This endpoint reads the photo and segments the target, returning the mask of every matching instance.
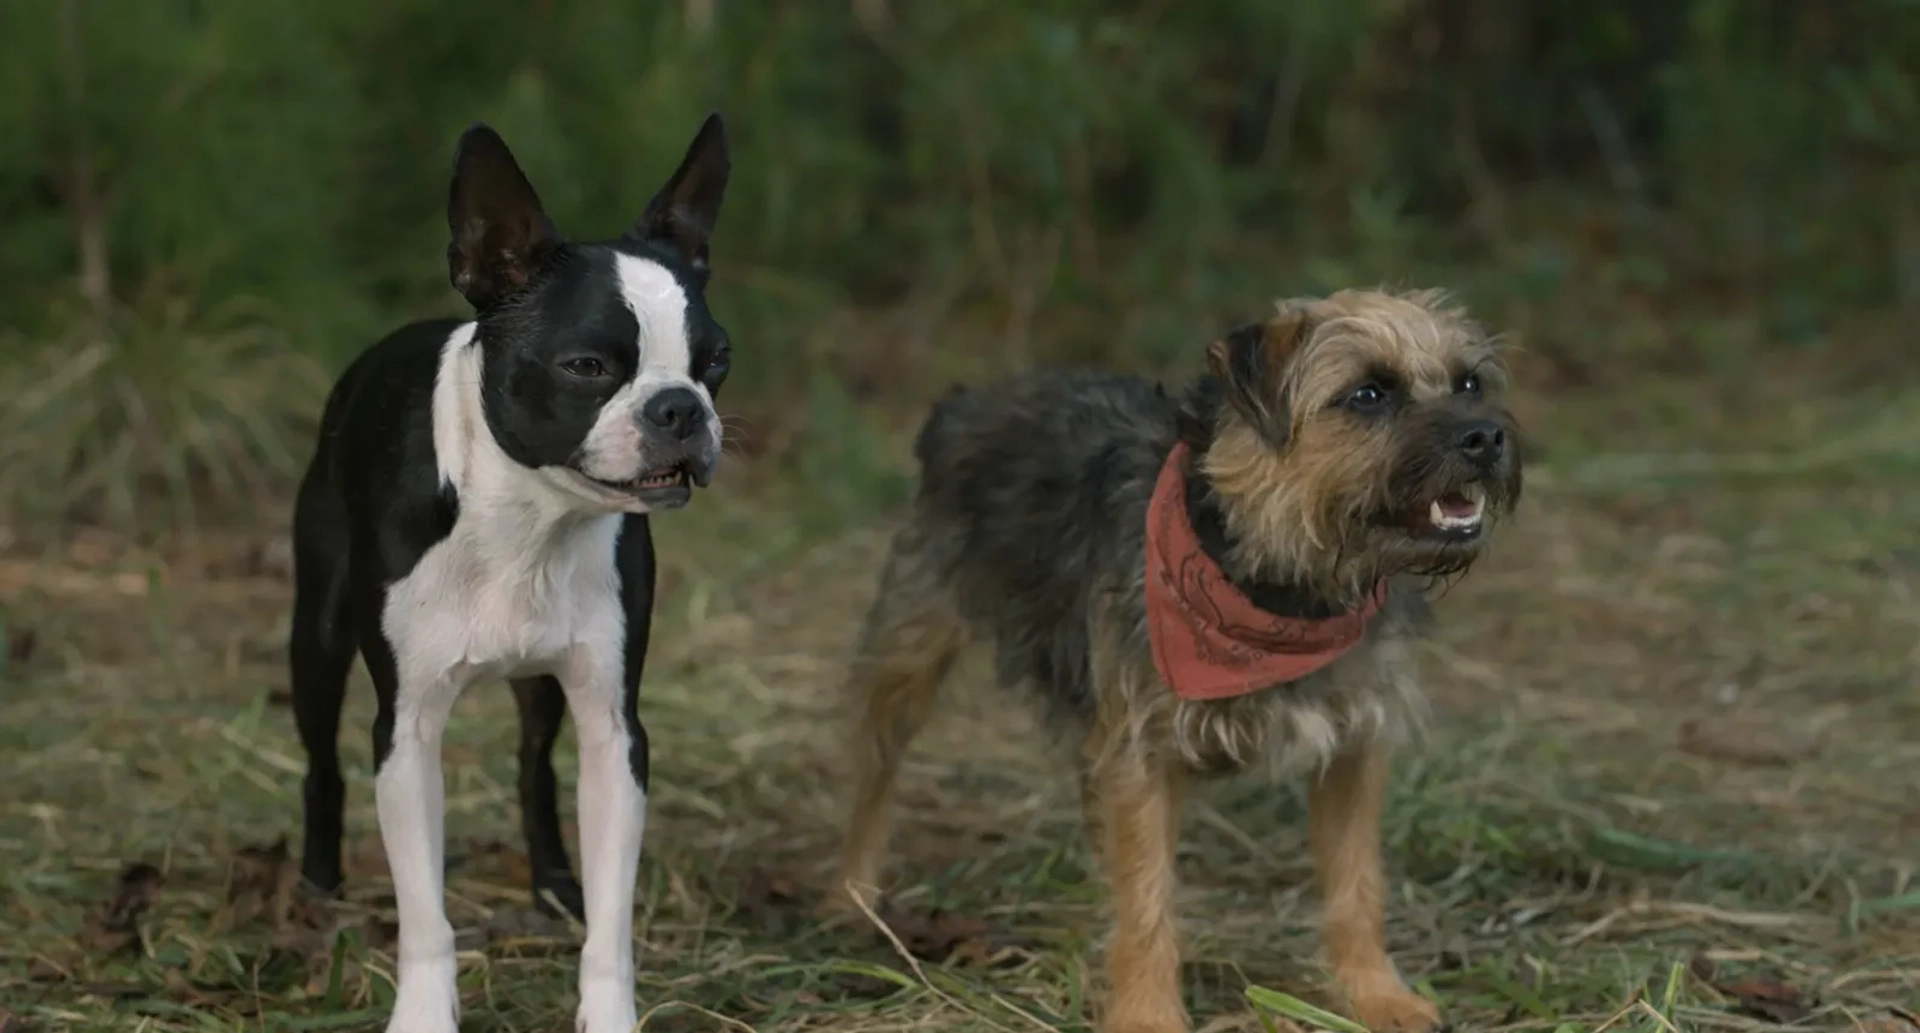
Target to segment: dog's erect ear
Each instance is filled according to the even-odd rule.
[[[501,137],[485,124],[475,123],[462,134],[458,144],[447,210],[451,239],[448,251],[451,284],[478,309],[494,304],[524,286],[561,240],[537,196]]]
[[[730,173],[730,158],[724,123],[717,111],[708,116],[690,145],[678,169],[654,197],[629,233],[630,237],[671,246],[694,270],[704,273],[708,268],[708,243],[718,217]]]
[[[1208,369],[1219,382],[1227,401],[1265,440],[1278,449],[1289,440],[1291,419],[1286,404],[1284,385],[1286,369],[1294,353],[1306,339],[1311,328],[1305,307],[1287,306],[1265,323],[1242,325],[1208,347]]]

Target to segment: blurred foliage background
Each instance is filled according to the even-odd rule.
[[[331,0],[13,0],[0,6],[0,474],[6,516],[157,529],[282,498],[305,453],[329,372],[399,319],[460,311],[444,275],[444,198],[454,137],[476,118],[500,128],[569,235],[611,236],[639,212],[709,108],[729,117],[736,171],[716,242],[713,304],[742,354],[725,403],[746,422],[745,447],[781,470],[859,472],[881,462],[865,442],[953,378],[1048,361],[1095,361],[1166,374],[1190,373],[1200,344],[1277,295],[1383,281],[1447,283],[1524,344],[1529,379],[1544,392],[1631,389],[1673,374],[1731,374],[1779,356],[1817,370],[1890,369],[1901,318],[1920,311],[1920,4],[1912,0],[1353,0],[797,2],[774,0]]]

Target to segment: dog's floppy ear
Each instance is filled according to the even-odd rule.
[[[1207,353],[1209,370],[1220,384],[1226,400],[1266,440],[1276,448],[1285,445],[1290,436],[1291,419],[1285,396],[1285,372],[1292,357],[1312,330],[1305,306],[1285,306],[1269,321],[1241,326],[1209,346]]]
[[[451,284],[479,310],[495,303],[524,286],[561,240],[537,196],[501,137],[487,125],[476,122],[463,133],[458,144],[448,206],[448,219],[451,236],[448,251]]]
[[[687,150],[681,164],[649,204],[628,235],[634,238],[664,244],[674,249],[696,272],[705,273],[708,268],[708,243],[718,217],[730,173],[730,155],[724,124],[718,112],[709,114]]]

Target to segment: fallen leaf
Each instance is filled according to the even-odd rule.
[[[876,913],[909,952],[923,961],[987,964],[1007,948],[1021,945],[1018,939],[1002,932],[997,932],[983,919],[937,909],[923,915],[898,910],[883,905]]]
[[[231,865],[228,887],[228,900],[235,925],[242,925],[263,919],[274,929],[282,930],[296,924],[306,928],[317,924],[318,916],[307,909],[298,907],[299,867],[289,853],[287,840],[284,835],[271,843],[245,847],[237,851]]]
[[[488,946],[517,948],[523,951],[530,949],[550,949],[560,946],[570,946],[575,940],[567,922],[531,908],[523,909],[498,909],[490,915],[483,926],[483,936]]]
[[[315,956],[328,954],[336,932],[332,923],[315,921],[311,923],[303,922],[290,923],[276,930],[270,942],[274,947],[297,954],[311,961]]]
[[[1802,1000],[1799,990],[1793,986],[1766,979],[1750,979],[1715,987],[1724,993],[1737,999],[1739,1010],[1753,1016],[1781,1023],[1793,1023],[1808,1016],[1812,1011]]]
[[[167,991],[167,998],[173,1003],[192,1008],[202,1008],[215,1002],[215,998],[209,996],[198,987],[194,986],[179,969],[168,968],[161,979]]]
[[[1809,757],[1818,751],[1818,745],[1812,741],[1785,738],[1749,724],[1712,722],[1690,719],[1679,726],[1678,746],[1682,751],[1706,758],[1746,764],[1772,766],[1789,765]]]
[[[797,887],[790,878],[770,874],[764,871],[755,871],[748,878],[739,895],[738,905],[742,911],[761,912],[772,906],[789,904],[798,899]]]
[[[948,963],[978,967],[991,965],[998,950],[991,940],[983,937],[970,937],[961,940],[954,944],[946,959]]]
[[[23,664],[29,661],[36,651],[38,643],[37,634],[33,628],[21,628],[11,632],[7,639],[5,653],[8,664]]]
[[[1913,1033],[1920,1030],[1920,1014],[1898,1006],[1889,1006],[1890,1017],[1870,1019],[1858,1023],[1852,1028],[1856,1033]]]
[[[756,924],[760,933],[770,936],[779,936],[794,928],[800,909],[795,906],[799,898],[797,886],[791,878],[757,869],[750,874],[741,888],[737,900],[737,908],[740,915]]]
[[[105,533],[84,528],[75,534],[74,538],[69,542],[67,550],[69,558],[76,564],[83,567],[95,567],[108,565],[118,559],[123,553],[120,542]]]
[[[357,879],[363,879],[371,881],[383,880],[390,877],[383,843],[378,835],[367,835],[354,842],[347,854],[346,867],[349,874]]]
[[[1853,1027],[1855,1033],[1915,1033],[1920,1030],[1920,1014],[1904,1008],[1894,1006],[1889,1008],[1890,1016],[1863,1021]]]
[[[165,880],[160,870],[151,864],[136,862],[126,867],[117,879],[113,895],[103,907],[91,917],[81,937],[82,944],[90,951],[101,954],[112,954],[140,946],[139,917],[157,902],[158,893]]]
[[[517,850],[502,851],[498,858],[501,869],[509,883],[516,887],[530,886],[533,879],[533,872],[529,858],[524,852]]]
[[[398,926],[397,921],[377,917],[368,919],[362,927],[362,932],[369,947],[380,950],[386,950],[396,945],[398,941]]]
[[[498,873],[512,886],[522,888],[529,886],[532,880],[531,862],[523,851],[497,838],[475,838],[468,841],[460,855],[450,861],[450,867],[457,865],[474,874]]]

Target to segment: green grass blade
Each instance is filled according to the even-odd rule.
[[[1367,1028],[1351,1020],[1307,1003],[1287,994],[1258,986],[1249,986],[1244,993],[1258,1013],[1275,1015],[1311,1025],[1316,1028],[1337,1033],[1371,1033]]]

